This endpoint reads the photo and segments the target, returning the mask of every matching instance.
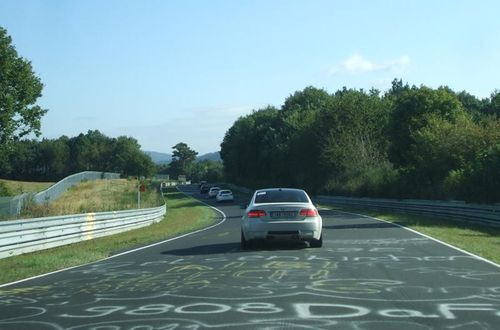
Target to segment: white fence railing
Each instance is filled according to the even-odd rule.
[[[459,201],[454,202],[421,200],[400,200],[384,199],[362,198],[336,197],[328,196],[316,196],[315,201],[322,203],[331,204],[341,206],[350,206],[360,208],[381,209],[399,212],[427,215],[458,220],[492,226],[500,227],[500,204],[490,204],[486,205],[478,204],[469,204]]]
[[[154,208],[84,214],[6,221],[0,221],[0,259],[21,254],[50,248],[100,237],[114,234],[149,225],[162,219],[166,213],[166,205]]]

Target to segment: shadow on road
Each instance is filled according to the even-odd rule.
[[[236,219],[241,220],[242,216],[241,218],[241,215],[238,215],[234,216],[226,216],[226,219]]]
[[[195,246],[183,249],[164,251],[160,254],[169,255],[183,256],[196,255],[205,255],[227,253],[232,253],[241,248],[239,242],[234,242],[232,243],[223,243],[207,245],[203,245]]]
[[[289,250],[298,250],[305,249],[309,247],[308,243],[302,241],[290,240],[290,241],[287,240],[283,241],[270,241],[256,242],[253,247],[246,251],[268,251]]]
[[[161,252],[162,255],[189,256],[218,254],[241,253],[260,251],[294,250],[300,250],[310,247],[306,242],[298,241],[266,241],[264,242],[255,242],[253,246],[247,250],[243,250],[240,245],[240,242],[225,243],[195,246],[183,249],[170,250]]]

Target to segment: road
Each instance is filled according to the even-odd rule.
[[[233,328],[246,329],[398,329],[411,330],[434,329],[500,329],[500,267],[405,229],[367,217],[332,211],[322,211],[325,241],[322,248],[308,248],[307,244],[264,244],[253,250],[243,251],[239,247],[241,210],[236,204],[216,206],[221,210],[220,223],[209,229],[109,259],[0,288],[0,329],[82,329],[109,330],[132,329],[136,330]],[[194,188],[185,188],[187,193],[196,196]]]

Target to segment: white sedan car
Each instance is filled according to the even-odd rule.
[[[230,202],[234,201],[234,197],[232,191],[230,190],[220,190],[217,195],[216,198],[217,202],[219,202],[230,201]]]
[[[317,209],[304,190],[287,188],[269,188],[258,190],[255,192],[242,218],[241,227],[241,245],[243,249],[248,248],[255,240],[269,240],[290,239],[308,241],[311,247],[321,247],[323,242],[322,231],[322,219]]]
[[[211,187],[208,192],[208,197],[211,198],[215,198],[220,190],[221,190],[220,187],[214,186],[215,187]]]

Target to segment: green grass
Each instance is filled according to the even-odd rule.
[[[151,243],[160,241],[199,229],[203,228],[215,223],[218,215],[215,211],[194,199],[187,196],[171,188],[165,195],[167,206],[167,214],[163,220],[150,226],[107,237],[82,242],[70,245],[8,258],[0,259],[0,283],[6,283],[56,270],[100,260],[118,253]]]
[[[17,181],[1,179],[0,180],[13,195],[18,195],[24,193],[33,193],[40,192],[48,188],[54,184],[53,182],[33,182]]]
[[[30,218],[94,212],[114,211],[138,208],[137,201],[137,181],[122,179],[117,179],[113,180],[104,180],[84,181],[72,187],[50,204],[39,204],[29,203],[18,218]],[[150,183],[146,192],[141,193],[141,208],[148,208],[162,205],[163,201],[154,183]]]
[[[451,220],[420,215],[414,215],[362,209],[350,208],[333,208],[333,209],[367,215],[398,224],[415,230],[421,233],[437,239],[494,262],[500,264],[500,228],[497,228]]]

